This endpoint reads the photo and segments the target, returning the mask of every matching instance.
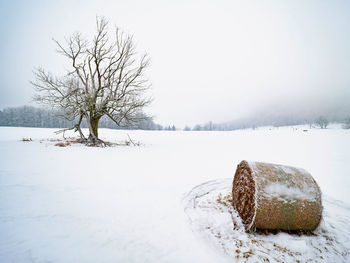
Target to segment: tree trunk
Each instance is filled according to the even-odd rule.
[[[95,117],[97,118],[92,118],[91,121],[92,131],[96,138],[98,138],[98,124],[100,117]]]
[[[91,117],[87,120],[89,128],[89,133],[88,141],[94,144],[97,144],[99,142],[98,135],[98,123],[101,117],[102,116],[89,116]]]

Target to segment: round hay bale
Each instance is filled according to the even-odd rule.
[[[311,175],[306,171],[302,169],[281,165],[256,162],[252,162],[242,161],[237,167],[233,182],[232,197],[233,195],[233,205],[240,216],[247,231],[253,229],[287,230],[288,231],[300,230],[311,231],[315,229],[320,223],[322,216],[321,192],[319,187]]]

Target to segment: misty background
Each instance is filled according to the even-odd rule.
[[[308,121],[322,115],[333,121],[341,121],[350,116],[350,1],[181,1],[12,1],[0,0],[0,48],[1,52],[0,69],[0,109],[25,105],[35,105],[30,101],[35,92],[28,81],[33,80],[32,69],[40,66],[58,75],[64,74],[69,67],[69,62],[57,53],[52,37],[62,42],[76,30],[91,39],[94,32],[96,15],[105,16],[109,21],[134,36],[139,54],[147,51],[152,61],[147,74],[152,84],[152,94],[155,102],[146,110],[155,117],[154,121],[164,126],[172,125],[182,127],[208,123],[233,123],[244,122],[270,124],[277,120],[291,124]]]

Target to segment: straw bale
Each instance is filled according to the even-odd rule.
[[[267,163],[242,161],[237,167],[233,183],[232,193],[234,206],[241,218],[246,230],[257,229],[283,230],[292,231],[296,230],[313,231],[320,223],[322,216],[321,192],[319,187],[311,175],[303,169],[287,166]]]

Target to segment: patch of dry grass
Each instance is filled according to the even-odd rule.
[[[61,147],[65,147],[70,145],[72,144],[68,141],[64,142],[60,142],[55,144],[55,146]]]

